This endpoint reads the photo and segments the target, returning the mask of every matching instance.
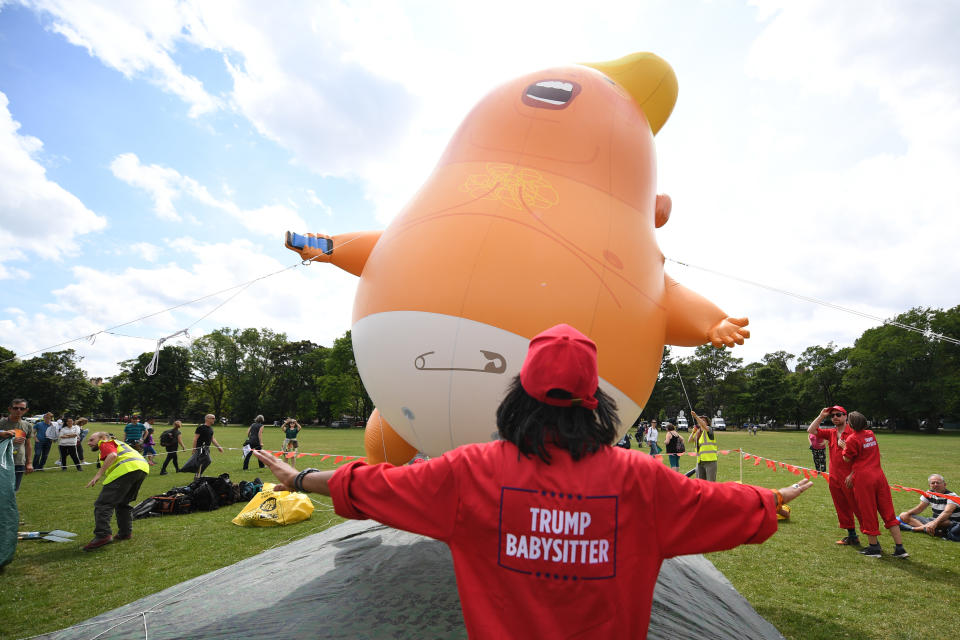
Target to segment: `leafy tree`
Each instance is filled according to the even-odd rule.
[[[106,381],[100,387],[100,401],[98,406],[95,411],[89,412],[93,415],[100,416],[110,419],[115,417],[118,412],[118,393],[116,385],[113,381]]]
[[[889,417],[897,427],[916,428],[924,421],[935,432],[941,415],[956,408],[956,400],[949,395],[960,386],[957,370],[951,366],[957,364],[956,346],[940,342],[927,335],[902,329],[891,324],[866,330],[855,343],[849,354],[850,370],[844,381],[844,388],[855,400],[861,411],[878,418]],[[941,328],[945,331],[955,331],[960,323],[957,308],[945,312],[916,308],[895,317],[894,322],[910,325],[931,332]]]
[[[727,375],[739,368],[743,360],[730,355],[730,350],[724,347],[716,348],[710,345],[702,345],[697,347],[693,356],[689,358],[688,363],[692,372],[693,386],[697,391],[700,403],[706,407],[704,416],[715,416],[717,411],[721,409],[733,394],[730,385],[724,385]],[[692,387],[688,382],[687,390]]]
[[[660,416],[662,411],[667,420],[674,421],[679,412],[687,407],[681,379],[686,377],[683,372],[684,364],[678,374],[678,365],[682,365],[672,357],[670,347],[665,347],[658,374],[658,378],[641,414],[648,419]]]
[[[28,399],[30,406],[40,411],[51,411],[59,416],[67,411],[76,412],[90,384],[84,371],[79,368],[78,364],[81,359],[72,349],[62,351],[48,352],[24,361],[17,368],[16,385],[21,390],[19,394]]]
[[[9,403],[14,397],[19,397],[22,392],[17,386],[20,378],[18,373],[19,363],[14,352],[3,347],[0,347],[0,403]],[[9,404],[0,404],[0,410],[7,407]]]
[[[325,372],[321,384],[321,395],[325,401],[329,403],[334,416],[348,414],[365,420],[373,410],[373,404],[364,387],[356,366],[352,345],[351,331],[347,331],[343,337],[336,339],[325,360]]]
[[[808,371],[811,375],[805,379],[811,384],[809,391],[820,399],[821,407],[840,404],[840,389],[844,375],[848,368],[847,356],[849,349],[837,349],[831,341],[827,346],[812,346],[805,349],[798,360],[798,370]]]
[[[228,333],[232,340],[227,343],[226,378],[229,390],[229,406],[233,417],[242,421],[252,420],[255,415],[262,412],[262,405],[268,390],[274,379],[275,371],[273,357],[281,352],[286,340],[285,334],[277,333],[265,328],[260,330],[250,328],[241,331],[233,330],[221,330]]]
[[[146,369],[153,358],[153,352],[142,353],[137,358],[125,361],[120,363],[126,384],[131,386],[130,392],[141,413],[145,415],[161,415],[171,419],[182,416],[187,404],[187,387],[191,370],[189,350],[183,346],[164,346],[159,352],[157,369],[152,376],[146,374]]]
[[[276,416],[295,416],[314,417],[317,395],[315,380],[323,375],[323,357],[309,357],[319,350],[324,355],[328,350],[307,340],[295,342],[287,342],[275,347],[271,354],[273,382],[264,401],[264,412]]]
[[[191,374],[196,384],[195,388],[205,400],[199,413],[211,412],[215,415],[222,415],[227,398],[228,378],[228,369],[233,366],[230,362],[236,351],[229,329],[219,329],[194,340],[190,348]],[[199,403],[193,405],[194,409],[199,408]]]

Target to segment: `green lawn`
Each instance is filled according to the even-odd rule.
[[[323,530],[341,520],[333,514],[328,498],[319,498],[312,519],[292,526],[273,528],[240,528],[230,522],[243,505],[233,505],[212,512],[141,520],[134,524],[134,540],[112,544],[95,553],[82,553],[78,548],[92,537],[92,504],[100,488],[84,488],[94,471],[89,466],[83,471],[46,471],[26,476],[18,498],[24,530],[64,529],[78,533],[77,544],[57,544],[38,541],[21,542],[14,561],[0,578],[0,638],[21,638],[63,627],[268,549]],[[834,545],[840,533],[825,482],[817,479],[816,485],[793,504],[793,518],[766,544],[748,546],[709,556],[746,598],[788,638],[919,638],[907,629],[921,629],[927,637],[952,637],[956,633],[950,616],[923,616],[919,610],[931,603],[952,601],[960,582],[957,566],[960,545],[917,534],[904,534],[910,560],[862,558],[854,549]],[[922,488],[929,473],[937,470],[960,485],[960,435],[879,434],[885,470],[891,482]],[[748,434],[719,433],[721,448],[741,447],[751,453],[797,465],[813,466],[803,432]],[[302,432],[301,451],[349,455],[363,455],[363,430],[306,429]],[[235,482],[259,476],[267,482],[270,476],[255,468],[244,473],[239,451],[214,452],[209,475],[227,472]],[[743,463],[743,482],[778,488],[796,481],[795,475],[750,463]],[[158,476],[159,465],[145,482],[140,497],[157,494],[190,481],[189,474]],[[215,435],[225,447],[238,447],[245,438],[245,427],[218,427]],[[739,458],[734,453],[720,460],[720,480],[739,480]],[[893,493],[898,512],[914,505],[920,497],[912,493]],[[333,459],[301,458],[297,465],[333,468]],[[264,444],[277,448],[283,440],[280,431],[268,428]],[[123,563],[122,580],[114,576],[108,563]],[[880,540],[889,553],[893,546],[886,533]],[[692,458],[683,458],[684,469],[692,466]],[[694,603],[674,603],[692,608]]]

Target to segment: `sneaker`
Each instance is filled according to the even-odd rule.
[[[860,544],[859,538],[856,536],[848,536],[836,541],[836,545],[842,545],[859,546]]]
[[[897,548],[892,555],[896,558],[909,558],[909,553],[902,547]]]
[[[859,553],[868,557],[874,558],[878,558],[882,557],[882,548],[878,545],[870,545],[860,551]]]
[[[130,533],[123,534],[119,534],[113,539],[121,541],[130,540],[132,539],[132,532]]]
[[[164,476],[162,475],[167,475],[168,472],[164,471],[162,471],[157,475]]]
[[[84,551],[91,551],[111,543],[113,542],[113,536],[108,536],[103,538],[97,538],[91,541],[81,548]]]

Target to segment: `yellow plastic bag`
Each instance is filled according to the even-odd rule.
[[[309,518],[314,510],[314,505],[308,496],[302,493],[285,491],[273,491],[273,484],[267,483],[262,491],[257,494],[231,522],[241,526],[265,527],[292,524]]]

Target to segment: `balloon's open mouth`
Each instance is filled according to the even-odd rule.
[[[522,99],[524,103],[529,106],[551,109],[562,109],[569,105],[581,89],[580,85],[574,82],[559,80],[543,80],[527,87]]]

